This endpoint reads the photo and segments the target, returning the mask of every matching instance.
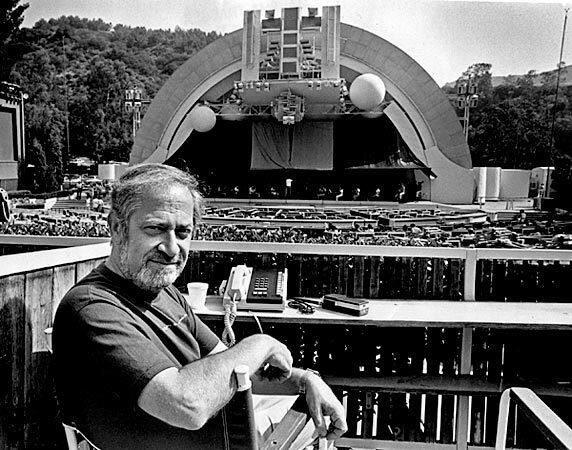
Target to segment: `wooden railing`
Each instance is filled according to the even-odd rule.
[[[510,405],[512,399],[519,410],[522,411],[556,449],[563,450],[568,450],[572,448],[572,429],[561,420],[534,392],[529,389],[516,387],[505,390],[501,397],[500,403],[496,442],[495,450],[505,450],[506,446]],[[514,408],[515,415],[518,409]]]
[[[0,448],[65,448],[63,429],[57,417],[57,406],[55,396],[49,339],[43,331],[52,325],[53,312],[66,291],[77,281],[88,273],[109,254],[109,243],[35,252],[0,257]]]
[[[522,284],[522,292],[550,293],[550,301],[568,301],[569,285],[572,279],[572,252],[564,251],[402,247],[193,241],[188,265],[177,284],[183,287],[188,280],[208,281],[213,291],[227,275],[231,266],[240,263],[289,267],[289,295],[321,295],[328,292],[339,292],[371,298],[427,299],[443,299],[465,301],[485,301],[502,298],[508,301],[523,300],[496,283]],[[528,333],[489,329],[379,329],[326,326],[276,326],[268,327],[268,332],[287,342],[299,365],[315,367],[323,372],[348,377],[408,377],[409,382],[419,376],[445,379],[472,377],[488,386],[492,383],[500,384],[510,377],[535,379],[545,394],[553,395],[555,411],[572,411],[566,386],[555,381],[572,381],[572,363],[561,355],[563,342],[570,342],[570,332],[538,331]],[[109,254],[109,243],[0,257],[0,448],[9,448],[63,445],[63,434],[57,420],[48,341],[43,331],[51,325],[53,313],[64,292]],[[420,441],[447,445],[457,441],[457,448],[494,446],[499,395],[475,392],[474,397],[411,387],[411,393],[382,392],[378,390],[339,388],[347,408],[350,427],[347,438]],[[256,329],[245,323],[239,333],[248,334]],[[534,301],[544,301],[541,294]]]

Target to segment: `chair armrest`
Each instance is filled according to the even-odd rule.
[[[299,396],[291,408],[284,417],[261,447],[262,450],[285,450],[289,449],[291,444],[295,440],[311,418],[308,411],[306,402],[304,396]]]

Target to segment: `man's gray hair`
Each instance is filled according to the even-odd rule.
[[[148,163],[134,166],[128,169],[114,184],[111,196],[111,209],[109,215],[117,219],[125,232],[131,216],[140,205],[145,196],[151,191],[164,189],[169,186],[179,185],[188,189],[193,201],[193,222],[195,226],[200,221],[203,211],[203,198],[199,191],[197,178],[174,167],[162,164]]]

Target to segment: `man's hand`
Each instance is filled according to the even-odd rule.
[[[289,350],[285,345],[273,338],[267,335],[259,335],[270,340],[269,345],[270,349],[268,355],[263,364],[254,374],[255,379],[279,382],[282,382],[291,377],[293,359]]]
[[[327,384],[317,375],[308,373],[306,376],[306,399],[309,411],[320,437],[325,437],[329,440],[334,440],[342,436],[347,430],[347,426],[344,408]],[[330,428],[326,428],[325,416],[330,416]]]

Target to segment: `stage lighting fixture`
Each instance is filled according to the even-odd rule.
[[[210,130],[215,126],[216,122],[216,116],[214,111],[206,105],[199,105],[191,110],[189,119],[191,124],[194,129],[200,132],[206,132]]]
[[[352,102],[356,107],[364,111],[371,111],[380,105],[385,97],[386,89],[384,84],[380,77],[372,73],[365,73],[355,78],[350,87],[350,93],[349,95]]]

